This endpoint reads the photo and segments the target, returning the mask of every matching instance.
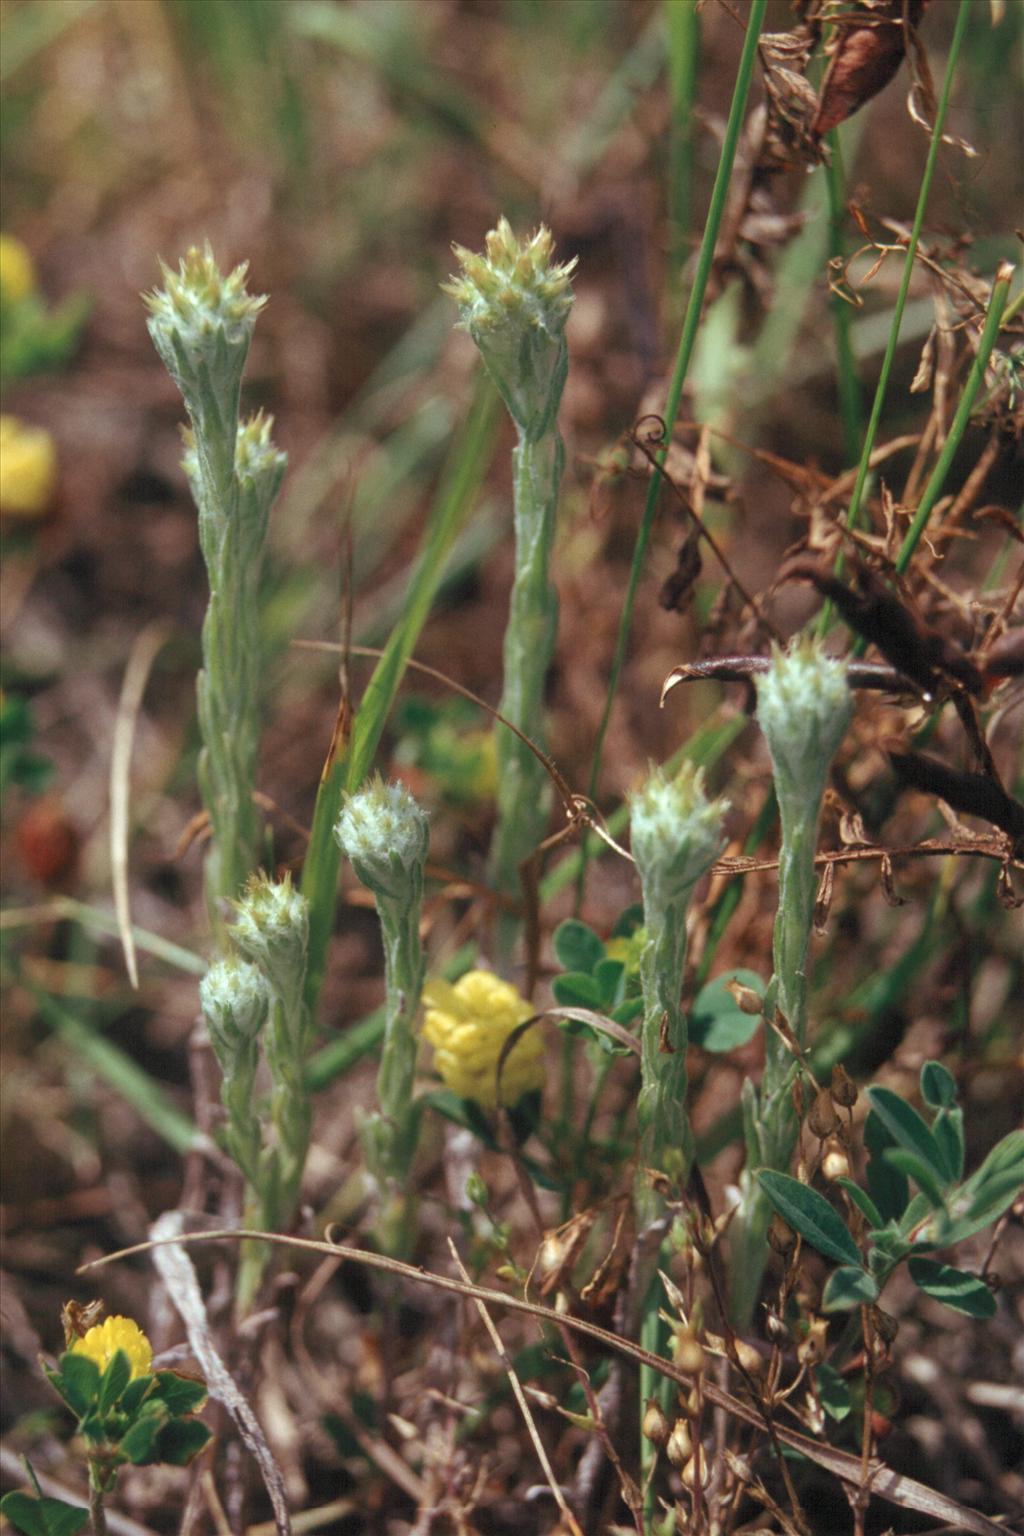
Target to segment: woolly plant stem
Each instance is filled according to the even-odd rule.
[[[686,947],[686,904],[674,902],[660,911],[645,899],[644,912],[649,938],[640,958],[640,975],[644,1001],[641,1031],[641,1085],[637,1113],[641,1142],[641,1156],[646,1166],[664,1168],[666,1152],[681,1154],[684,1167],[679,1180],[683,1184],[692,1156],[692,1135],[686,1110],[687,1074],[686,1069],[687,1021],[680,1002]]]
[[[515,573],[504,643],[504,681],[499,712],[539,745],[545,744],[542,727],[545,684],[555,645],[558,614],[558,598],[549,576],[559,487],[564,463],[563,441],[555,428],[533,441],[520,428],[518,446],[513,450],[514,488]],[[499,729],[497,737],[498,780],[497,821],[491,855],[491,877],[498,891],[514,897],[520,890],[520,865],[544,837],[551,798],[545,769],[528,747],[510,731]],[[519,919],[509,912],[500,913],[497,926],[497,953],[500,965],[507,968],[519,929]]]
[[[201,477],[200,540],[210,582],[210,598],[202,629],[203,666],[197,680],[198,713],[203,743],[198,766],[199,787],[211,821],[212,838],[203,873],[207,902],[215,928],[221,928],[220,902],[234,897],[257,862],[258,824],[253,804],[259,735],[258,680],[260,646],[258,591],[263,541],[267,525],[266,509],[256,525],[238,518],[239,494],[233,471],[229,482],[210,488],[203,466],[208,456],[200,452],[201,433],[197,426],[195,439]]]
[[[415,1024],[425,973],[426,963],[419,932],[423,879],[407,901],[396,903],[377,900],[383,938],[386,990],[384,1038],[377,1082],[377,1098],[382,1120],[377,1135],[381,1163],[385,1172],[400,1182],[407,1175],[415,1147],[417,1118],[413,1098],[418,1046]]]

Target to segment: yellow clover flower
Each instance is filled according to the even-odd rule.
[[[0,513],[17,517],[35,517],[44,512],[52,499],[57,483],[57,454],[52,437],[45,429],[33,427],[12,416],[0,414]]]
[[[134,1320],[118,1315],[109,1317],[101,1324],[91,1327],[84,1336],[75,1340],[71,1347],[71,1353],[84,1355],[94,1361],[102,1374],[118,1349],[123,1351],[130,1362],[132,1379],[149,1374],[152,1367],[152,1348],[150,1342]]]
[[[454,986],[440,979],[429,980],[422,991],[427,1008],[423,1037],[434,1047],[434,1064],[446,1086],[459,1095],[492,1110],[498,1105],[496,1074],[503,1046],[515,1028],[537,1011],[508,983],[488,972],[477,970],[465,974]],[[542,1087],[545,1077],[544,1044],[537,1028],[524,1032],[504,1060],[501,1077],[501,1104],[512,1107],[525,1093]]]
[[[15,304],[27,297],[34,291],[36,284],[35,272],[31,256],[22,242],[11,236],[0,234],[0,297],[6,303]]]

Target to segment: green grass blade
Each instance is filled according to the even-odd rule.
[[[881,418],[898,341],[903,314],[913,273],[924,216],[940,145],[958,59],[968,22],[970,0],[959,0],[958,14],[947,63],[946,73],[933,127],[927,159],[920,186],[911,234],[906,253],[901,281],[890,325],[889,335],[860,457],[858,471],[847,514],[847,525],[852,528],[858,524],[872,454]]]
[[[669,155],[669,186],[668,191],[670,258],[668,272],[669,282],[674,291],[687,256],[692,220],[693,159],[695,134],[695,112],[700,45],[700,24],[695,0],[665,0],[665,16],[671,115]]]
[[[319,788],[300,888],[310,905],[307,1001],[312,1012],[319,992],[335,912],[340,853],[332,835],[344,792],[356,790],[369,771],[398,687],[438,590],[452,546],[471,508],[493,449],[498,417],[498,400],[493,388],[482,379],[463,431],[455,442],[426,526],[420,558],[413,574],[403,617],[392,632],[360,703],[346,757],[334,761]]]
[[[30,987],[42,1016],[76,1055],[133,1107],[140,1118],[178,1153],[184,1156],[193,1146],[197,1136],[196,1128],[189,1119],[176,1108],[164,1091],[137,1062],[83,1020],[68,1012],[47,994],[34,987]]]
[[[859,458],[863,429],[863,401],[851,336],[851,305],[834,291],[830,296],[833,319],[844,465],[852,465]],[[829,134],[828,142],[832,153],[825,170],[829,215],[829,254],[832,261],[839,262],[846,259],[846,245],[844,235],[845,208],[843,159],[839,132],[837,128]],[[846,150],[852,155],[849,143]]]
[[[1014,268],[1007,263],[1000,267],[992,291],[984,325],[976,354],[943,448],[925,488],[911,524],[901,546],[895,565],[896,574],[902,574],[908,566],[943,488],[946,476],[963,436],[999,332],[1013,276]]]
[[[702,309],[728,193],[730,179],[750,87],[766,0],[752,0],[729,116],[692,287],[688,302],[665,408],[666,445],[657,456],[658,473],[652,475],[641,525],[636,541],[626,595],[622,611],[605,704],[596,740],[588,793],[591,799],[596,798],[606,734],[629,638],[636,596],[660,494],[660,475],[679,410],[682,393],[700,323]]]
[[[78,922],[86,929],[105,936],[119,938],[121,933],[116,917],[111,913],[70,897],[58,896],[50,901],[26,908],[9,908],[0,912],[0,932],[62,919]],[[191,951],[147,930],[133,926],[131,931],[137,948],[175,968],[195,976],[204,976],[208,968],[208,961]]]

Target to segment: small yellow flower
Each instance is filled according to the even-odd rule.
[[[123,1351],[129,1359],[132,1378],[148,1375],[152,1367],[152,1348],[150,1342],[134,1320],[118,1315],[107,1318],[103,1323],[92,1327],[71,1345],[71,1353],[84,1355],[94,1361],[102,1373],[118,1350]]]
[[[489,972],[478,970],[467,973],[453,986],[442,980],[429,980],[422,993],[427,1007],[423,1036],[434,1048],[434,1064],[445,1084],[455,1093],[492,1110],[497,1104],[497,1069],[503,1046],[516,1027],[534,1014],[535,1009],[510,985]],[[529,1029],[517,1041],[503,1062],[501,1078],[501,1104],[512,1107],[525,1093],[543,1086],[545,1071],[543,1043],[539,1029]]]
[[[57,481],[57,457],[53,438],[43,429],[30,426],[16,417],[4,415],[0,417],[0,512],[10,516],[31,518],[44,513],[52,499]]]
[[[460,744],[466,759],[472,766],[467,785],[468,794],[474,799],[481,801],[491,799],[496,792],[498,780],[497,755],[494,731],[485,729],[467,731],[462,737]]]
[[[0,296],[4,303],[15,304],[27,297],[35,290],[36,278],[32,260],[25,246],[19,240],[7,235],[0,234]]]
[[[635,974],[639,971],[640,958],[647,942],[647,930],[641,926],[634,929],[629,936],[614,937],[608,940],[605,947],[608,958],[622,962],[627,973]]]

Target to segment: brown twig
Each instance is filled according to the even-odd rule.
[[[464,1297],[531,1316],[552,1326],[562,1324],[641,1365],[646,1365],[688,1391],[693,1379],[671,1362],[598,1325],[521,1298],[428,1271],[382,1254],[320,1241],[246,1229],[220,1229],[214,1231],[176,1234],[133,1245],[79,1266],[77,1273],[89,1272],[116,1261],[166,1245],[228,1241],[262,1241],[302,1251],[338,1257]],[[953,1499],[877,1462],[872,1462],[873,1491],[889,1502],[924,1513],[935,1519],[957,1523],[973,1536],[1004,1536],[1005,1527]],[[778,1439],[846,1483],[858,1486],[862,1472],[860,1459],[787,1428],[777,1424]],[[763,1432],[767,1429],[762,1413],[709,1381],[704,1388],[710,1401],[725,1408],[731,1415]]]

